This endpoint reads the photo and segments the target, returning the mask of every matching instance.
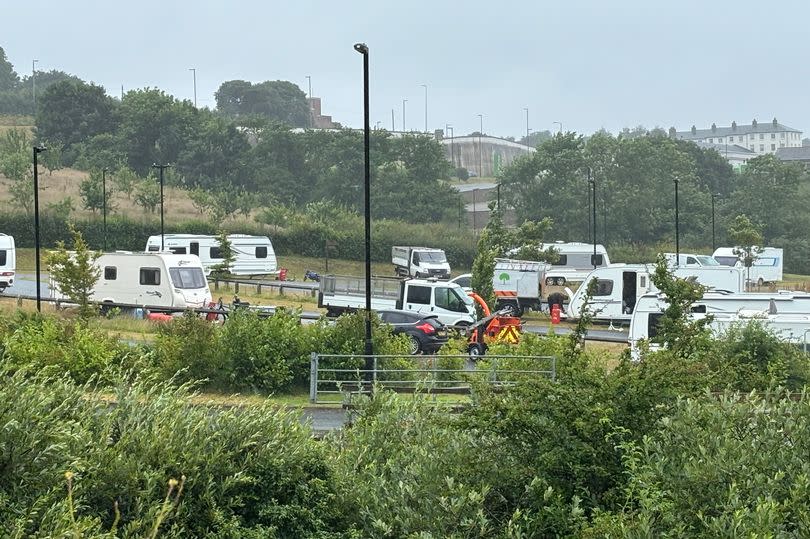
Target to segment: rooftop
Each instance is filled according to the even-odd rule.
[[[799,147],[782,147],[777,149],[776,153],[776,157],[784,161],[810,161],[810,146],[803,146]]]
[[[755,120],[749,124],[738,124],[733,121],[731,126],[717,126],[714,123],[710,128],[704,129],[697,129],[694,125],[689,131],[677,131],[675,135],[679,138],[690,139],[700,139],[712,137],[718,137],[734,135],[743,135],[753,133],[792,132],[801,133],[801,131],[790,127],[780,123],[774,117],[773,122],[759,123]]]

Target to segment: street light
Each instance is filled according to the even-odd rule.
[[[712,251],[716,250],[715,222],[715,202],[716,198],[720,197],[722,195],[719,193],[712,193],[711,195],[712,221]]]
[[[103,251],[106,252],[107,250],[107,200],[106,179],[107,167],[102,167],[102,179],[103,201],[103,206],[102,208],[103,212]]]
[[[197,106],[197,100],[196,79],[196,68],[189,68],[189,69],[193,74],[193,91],[194,103],[195,109]]]
[[[406,130],[406,104],[408,100],[407,99],[403,99],[402,104],[402,131],[405,132]]]
[[[173,165],[167,164],[153,164],[151,168],[159,169],[160,193],[161,222],[161,251],[165,250],[164,239],[164,170],[172,166]]]
[[[312,93],[311,76],[305,76],[308,81],[308,103],[309,109],[310,127],[314,127],[314,111],[312,99]]]
[[[524,107],[524,111],[526,112],[526,143],[527,147],[530,146],[529,135],[530,130],[529,127],[529,111],[528,107]]]
[[[36,88],[35,83],[36,71],[35,67],[39,60],[35,59],[32,62],[32,88],[33,106],[34,114],[36,117]]]
[[[428,131],[428,86],[425,84],[420,85],[424,88],[425,98],[425,132],[427,135]]]
[[[43,146],[33,146],[33,170],[34,188],[35,246],[36,287],[37,312],[41,312],[41,277],[40,254],[40,230],[39,207],[39,200],[38,193],[39,189],[38,172],[38,154],[48,150]]]
[[[559,132],[561,133],[563,129],[563,125],[562,122],[561,122],[556,121],[552,123],[555,125],[559,125]]]
[[[590,185],[592,192],[592,202],[591,206],[592,210],[593,232],[593,254],[592,265],[595,270],[597,266],[596,260],[597,258],[597,230],[596,207],[596,184],[595,180],[592,176],[591,168],[589,166],[588,171],[588,182]]]
[[[675,264],[677,268],[679,265],[679,203],[678,194],[679,180],[676,176],[674,179],[675,191],[675,231],[676,251]]]
[[[454,137],[452,134],[450,135],[451,147],[451,162],[454,168],[456,167],[454,155]],[[447,133],[454,133],[453,126],[446,124],[445,128],[445,132]]]
[[[371,220],[370,211],[370,138],[369,73],[369,49],[365,43],[356,43],[353,48],[363,56],[363,79],[364,101],[364,199],[365,221],[365,294],[366,306],[365,329],[365,352],[366,358],[365,367],[369,378],[372,366],[372,359],[373,349],[371,323],[371,233],[370,224]]]
[[[483,114],[478,114],[480,122],[479,135],[479,168],[478,175],[480,179],[483,175],[482,168],[482,146],[483,124]]]

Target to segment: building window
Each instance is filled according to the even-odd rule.
[[[760,151],[764,151],[764,144],[760,144]]]
[[[764,134],[760,134],[759,136],[760,140],[764,140]]]
[[[771,151],[775,151],[776,149],[776,144],[771,144]]]
[[[785,133],[783,132],[781,133],[780,134],[780,138],[784,139],[785,137]]]
[[[776,135],[775,133],[771,133],[771,139],[776,139]]]
[[[709,143],[713,143],[713,139],[711,138],[707,141],[709,141]]]
[[[116,280],[117,278],[117,267],[111,266],[106,266],[104,269],[104,279],[107,280]]]
[[[751,144],[753,145],[750,145],[750,149],[751,151],[755,151],[755,145]]]

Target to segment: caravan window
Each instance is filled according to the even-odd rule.
[[[568,264],[568,260],[567,255],[563,254],[560,254],[557,261],[552,265],[563,266],[569,265]]]
[[[191,242],[189,248],[189,250],[190,254],[195,255],[199,255],[199,243],[197,242]]]
[[[186,248],[184,247],[170,247],[169,249],[172,253],[177,254],[186,254]]]
[[[148,247],[148,251],[151,252],[156,252],[160,249],[158,245],[149,245]]]
[[[160,268],[140,268],[140,277],[139,281],[141,285],[160,285]]]
[[[196,289],[205,288],[207,284],[202,269],[191,267],[174,267],[169,269],[169,273],[174,287],[181,289]]]
[[[0,265],[5,266],[7,263],[7,250],[0,250]]]
[[[221,250],[219,246],[214,246],[216,247],[210,247],[209,256],[209,258],[214,259],[221,259],[222,257]]]
[[[648,316],[648,328],[647,326],[648,334],[648,338],[651,339],[657,336],[660,323],[660,321],[663,317],[663,313],[650,313]]]
[[[268,251],[266,246],[262,246],[260,247],[256,247],[255,250],[255,256],[258,260],[260,258],[262,259],[267,258]]]
[[[113,266],[106,266],[104,269],[104,279],[107,280],[116,280],[117,278],[117,267]]]
[[[752,266],[759,266],[774,267],[778,265],[777,263],[778,259],[769,257],[767,258],[757,257],[753,262]],[[0,262],[1,264],[5,262]]]
[[[430,304],[431,288],[426,286],[408,286],[407,301],[409,303],[428,305]]]
[[[595,293],[594,291],[594,296],[608,296],[612,295],[614,282],[612,280],[604,279],[597,279],[597,283]]]
[[[595,255],[591,255],[591,265],[594,266],[602,266],[603,264],[603,255],[599,254]]]

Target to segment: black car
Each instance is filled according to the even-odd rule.
[[[411,354],[427,353],[432,354],[438,351],[448,340],[448,334],[446,326],[439,321],[435,315],[429,315],[399,310],[377,311],[382,321],[392,326],[393,334],[404,334],[408,336]]]

